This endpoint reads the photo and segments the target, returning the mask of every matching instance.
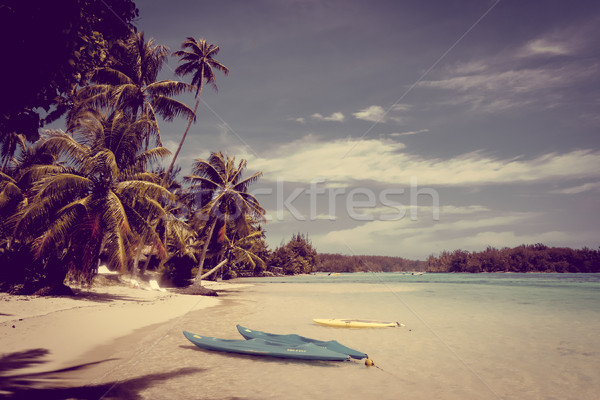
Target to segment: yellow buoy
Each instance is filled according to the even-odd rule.
[[[365,361],[365,365],[368,366],[374,366],[375,364],[373,360],[367,358]]]

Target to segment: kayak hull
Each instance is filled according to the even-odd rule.
[[[263,339],[239,340],[230,340],[198,335],[187,331],[183,331],[184,336],[191,342],[198,347],[203,349],[217,351],[257,356],[275,357],[279,358],[309,360],[334,361],[344,361],[348,359],[347,355],[335,352],[315,345],[311,343],[293,346],[274,342],[270,342]]]
[[[244,338],[249,340],[254,339],[263,339],[270,342],[274,342],[283,344],[287,344],[296,346],[311,343],[315,345],[338,353],[345,354],[355,359],[359,359],[368,358],[367,354],[358,351],[343,345],[335,340],[327,341],[322,341],[315,339],[305,337],[295,334],[289,334],[283,335],[264,332],[249,329],[238,324],[237,328],[239,332]]]
[[[313,319],[314,322],[321,325],[336,327],[361,328],[374,328],[391,327],[395,327],[402,326],[402,324],[395,322],[374,321],[368,320],[344,319]]]

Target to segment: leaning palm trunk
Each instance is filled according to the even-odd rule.
[[[225,265],[226,265],[229,260],[227,259],[229,258],[226,258],[223,260],[216,266],[209,271],[204,274],[203,274],[198,278],[201,282],[201,280],[206,278],[211,275],[217,271]]]
[[[216,225],[216,218],[212,224],[210,228],[203,247],[198,266],[198,271],[196,276],[194,279],[194,283],[198,282],[197,283],[201,285],[201,281],[205,275],[202,275],[203,267],[205,260],[208,246],[212,237],[214,229]]]

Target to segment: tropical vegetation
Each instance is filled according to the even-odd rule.
[[[587,248],[579,249],[552,247],[540,243],[531,245],[523,245],[512,248],[497,249],[489,246],[485,251],[471,252],[459,249],[452,252],[445,251],[438,256],[430,256],[427,261],[427,272],[467,272],[471,273],[488,272],[521,272],[596,273],[600,272],[600,251]]]
[[[133,2],[126,0],[105,0],[103,7],[114,8],[114,14],[109,19],[96,1],[70,0],[56,29],[49,33],[58,41],[75,37],[62,52],[57,51],[53,58],[61,59],[43,71],[49,74],[22,80],[23,86],[12,99],[4,94],[0,130],[0,289],[18,293],[63,294],[71,292],[65,281],[81,285],[90,285],[101,263],[113,270],[142,275],[151,267],[163,273],[163,283],[201,286],[201,280],[213,276],[234,277],[237,269],[259,273],[267,269],[266,260],[269,255],[262,226],[265,211],[247,189],[263,175],[258,171],[245,177],[247,161],[214,151],[207,159],[197,159],[190,174],[179,181],[176,157],[194,121],[204,83],[216,88],[214,70],[228,73],[229,69],[214,58],[220,48],[202,39],[187,38],[176,55],[182,63],[175,72],[182,77],[191,74],[191,83],[168,79],[157,80],[170,51],[134,30],[130,22],[138,13]],[[172,153],[162,146],[159,124],[182,118],[189,122],[177,151],[166,171],[160,163]],[[2,9],[2,18],[26,19],[23,2],[9,1]],[[65,130],[44,130],[39,134],[37,128],[62,116],[65,122]],[[35,3],[30,15],[44,21],[44,12],[53,15],[53,7]],[[193,110],[176,98],[184,92],[194,92],[197,104]],[[27,53],[15,68],[22,64],[33,62]],[[12,106],[3,107],[5,100],[15,100]],[[25,123],[29,116],[35,123]]]
[[[317,271],[317,267],[319,263],[319,256],[308,236],[300,233],[293,235],[289,242],[280,246],[274,250],[268,261],[273,271],[287,275],[302,274],[312,273]]]
[[[314,271],[321,272],[414,272],[447,273],[513,272],[548,272],[565,273],[569,272],[582,273],[595,273],[600,272],[600,251],[587,248],[579,249],[552,247],[537,243],[532,245],[522,245],[512,248],[507,247],[499,249],[490,246],[485,250],[472,252],[460,249],[452,251],[444,251],[437,255],[432,255],[425,261],[407,259],[400,257],[361,255],[319,254],[319,263]]]
[[[424,271],[426,266],[425,262],[417,260],[411,260],[400,257],[365,255],[352,255],[330,254],[319,254],[319,262],[315,271],[322,272],[347,273],[352,272],[379,272]]]

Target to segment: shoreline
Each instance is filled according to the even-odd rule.
[[[121,282],[96,286],[89,289],[74,289],[76,296],[54,297],[20,296],[0,293],[0,376],[7,380],[32,377],[31,383],[50,380],[54,383],[61,383],[62,376],[58,379],[52,376],[59,372],[79,369],[83,366],[102,362],[110,358],[111,343],[145,329],[150,332],[170,321],[175,320],[191,312],[213,307],[223,303],[224,298],[181,294],[162,290],[153,290],[139,285],[134,288]],[[253,285],[204,281],[204,286],[221,292]],[[69,381],[71,376],[65,376]]]

